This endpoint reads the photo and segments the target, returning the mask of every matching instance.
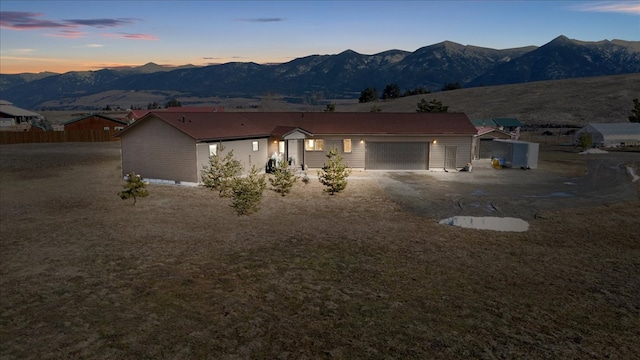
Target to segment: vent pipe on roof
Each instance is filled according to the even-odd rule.
[[[185,123],[185,119],[186,121],[184,114],[182,117],[182,122]]]

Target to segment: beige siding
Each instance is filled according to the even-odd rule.
[[[198,182],[202,181],[201,175],[201,171],[202,171],[204,167],[209,165],[209,143],[199,143],[196,145],[197,165],[196,163],[198,174]]]
[[[360,140],[364,138],[355,136],[335,137],[324,137],[318,136],[317,139],[323,139],[325,142],[324,151],[308,151],[304,150],[305,163],[308,168],[321,168],[327,160],[326,155],[331,148],[335,146],[343,157],[343,161],[351,168],[365,168],[365,142],[360,143]],[[343,139],[351,139],[352,147],[352,153],[344,153],[343,143]]]
[[[462,168],[467,163],[471,161],[471,156],[472,136],[455,136],[433,135],[427,135],[425,136],[374,136],[362,137],[365,143],[369,141],[374,142],[425,142],[429,143],[429,169],[442,169],[444,166],[445,146],[457,146],[456,166]],[[364,168],[364,146],[362,149],[362,165]],[[433,145],[433,140],[437,141]]]
[[[225,141],[223,144],[227,151],[233,150],[234,158],[240,161],[246,173],[248,172],[254,164],[259,170],[264,170],[268,157],[267,146],[268,144],[267,139],[251,139],[249,140]],[[259,146],[258,151],[253,151],[252,144],[253,141],[259,141]]]
[[[461,168],[472,159],[472,136],[450,136],[438,135],[416,136],[355,136],[333,137],[328,137],[318,136],[314,138],[325,140],[325,151],[305,151],[305,162],[308,168],[321,168],[326,161],[326,154],[332,146],[336,146],[344,157],[344,161],[352,168],[365,168],[365,161],[366,144],[368,141],[375,142],[426,142],[430,144],[429,153],[429,169],[442,169],[444,166],[445,146],[457,146],[456,166]],[[352,138],[352,154],[343,154],[342,138]],[[436,144],[433,144],[433,140],[436,140]]]
[[[246,173],[250,170],[251,165],[255,165],[260,171],[264,170],[268,156],[268,139],[252,139],[248,140],[224,141],[223,140],[222,145],[224,149],[223,155],[232,150],[234,158],[240,161]],[[200,172],[204,166],[209,164],[209,145],[214,144],[220,144],[220,142],[213,142],[211,143],[201,143],[197,144],[197,165],[199,177],[198,178],[200,182]],[[253,141],[258,141],[258,151],[253,151]]]
[[[433,138],[437,140],[435,144],[432,142],[430,146],[430,152],[429,169],[443,169],[445,162],[445,146],[457,146],[456,167],[462,168],[466,163],[471,162],[471,152],[472,138],[471,136],[463,137],[457,137],[453,136],[447,137],[439,136]]]
[[[195,140],[184,134],[170,125],[160,120],[149,119],[124,133],[121,139],[123,174],[134,172],[142,175],[146,179],[156,179],[180,182],[198,182],[198,175],[196,168],[196,151]]]

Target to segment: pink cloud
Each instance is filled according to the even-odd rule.
[[[640,2],[631,2],[611,1],[606,2],[594,2],[580,5],[576,7],[579,11],[594,12],[624,13],[629,14],[636,15],[640,15]]]
[[[80,31],[74,30],[62,30],[61,32],[45,34],[46,36],[64,38],[72,38],[72,39],[85,37],[85,33]]]
[[[118,33],[109,33],[103,34],[103,36],[110,37],[117,37],[125,39],[142,40],[154,41],[159,40],[157,37],[149,34],[131,33],[125,33],[122,32]]]

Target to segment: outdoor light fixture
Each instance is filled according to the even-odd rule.
[[[437,144],[437,140],[435,138],[432,142],[433,144]]]
[[[361,143],[359,144],[361,144],[365,143],[364,142],[363,138],[362,140],[361,138],[359,142]]]

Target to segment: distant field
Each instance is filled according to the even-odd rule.
[[[385,112],[415,112],[418,102],[423,98],[429,101],[435,98],[449,106],[449,111],[466,113],[471,119],[481,118],[514,117],[529,125],[559,124],[573,126],[581,126],[590,122],[626,122],[631,112],[633,98],[640,98],[640,73],[624,75],[538,82],[523,84],[473,88],[406,97],[394,100],[360,104],[356,99],[318,99],[313,106],[303,99],[297,99],[278,94],[266,94],[262,97],[250,98],[226,98],[216,97],[204,98],[188,96],[175,92],[113,90],[81,98],[62,100],[55,103],[70,106],[94,108],[96,112],[108,105],[113,108],[119,106],[125,109],[133,105],[145,108],[147,104],[154,102],[162,105],[174,97],[187,106],[223,106],[226,111],[323,111],[329,102],[336,104],[336,111],[353,112],[368,112],[375,106]],[[45,116],[55,123],[59,123],[69,120],[82,111],[75,111],[60,113],[56,111],[44,111]],[[121,116],[112,112],[111,116]],[[384,89],[378,89],[379,94]]]

